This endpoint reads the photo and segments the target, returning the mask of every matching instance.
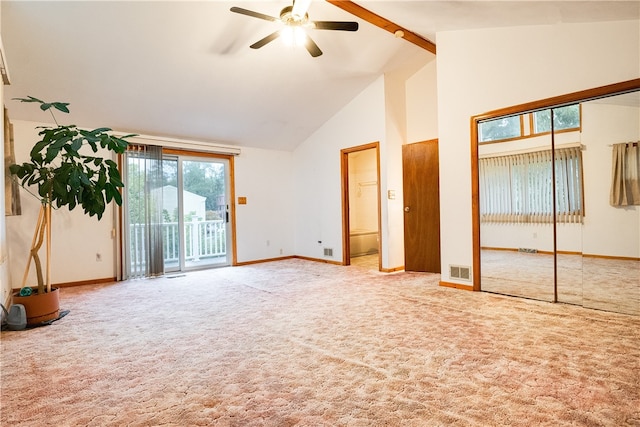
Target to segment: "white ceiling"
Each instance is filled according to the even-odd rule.
[[[309,12],[311,20],[350,20],[359,22],[361,28],[356,32],[313,30],[311,36],[325,53],[314,59],[303,48],[289,48],[277,40],[258,50],[247,47],[277,29],[277,24],[229,12],[232,5],[275,16],[289,1],[71,1],[10,1],[2,0],[2,41],[12,84],[5,88],[5,103],[13,119],[48,121],[48,117],[30,104],[22,104],[10,99],[30,95],[49,101],[70,102],[71,116],[58,119],[85,127],[108,126],[121,131],[256,147],[291,150],[309,136],[341,108],[383,73],[403,69],[410,72],[434,59],[434,55],[323,1],[313,0]],[[640,1],[361,1],[355,0],[358,4],[436,43],[438,32],[476,28],[635,19],[640,19]]]

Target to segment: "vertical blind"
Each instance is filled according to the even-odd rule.
[[[489,157],[479,159],[480,197],[480,214],[482,222],[533,223],[549,223],[554,221],[553,193],[552,149],[539,151]],[[555,217],[557,222],[582,222],[583,213],[582,158],[580,147],[555,149],[555,182],[556,200]]]
[[[162,275],[164,271],[162,228],[163,219],[162,214],[162,188],[163,182],[162,159],[162,148],[158,146],[144,145],[130,145],[125,155],[126,164],[125,177],[126,208],[125,223],[127,244],[126,248],[127,272],[129,278],[148,277]]]

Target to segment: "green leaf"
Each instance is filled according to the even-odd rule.
[[[92,184],[89,179],[88,176],[88,174],[80,172],[78,176],[82,184],[89,186],[93,185]]]
[[[115,203],[119,206],[122,206],[122,202],[123,202],[121,193],[116,188],[113,195]]]
[[[13,98],[13,100],[18,100],[22,102],[33,102],[44,103],[44,101],[43,101],[31,96],[28,96],[28,98]]]
[[[105,186],[106,203],[110,203],[114,196],[113,195],[114,190],[113,187],[113,186],[108,183]]]
[[[69,184],[73,189],[77,189],[80,187],[81,183],[79,175],[80,174],[78,170],[76,169],[72,169],[70,175],[69,180]]]
[[[122,183],[120,175],[118,171],[116,170],[111,169],[110,172],[110,182],[116,187],[124,187],[124,184]]]
[[[53,189],[56,194],[64,198],[68,193],[66,184],[57,179],[53,181]]]
[[[98,150],[97,143],[96,145],[97,140],[95,141],[88,139],[87,140],[88,143],[92,149],[93,152],[97,152]]]
[[[34,145],[30,153],[30,157],[34,158],[33,157],[48,145],[48,142],[44,140],[41,140]]]
[[[70,147],[71,150],[76,153],[81,149],[83,141],[81,138],[78,138],[74,139]]]
[[[11,174],[17,175],[24,170],[22,168],[20,165],[17,164],[13,164],[9,166],[9,171],[10,169]]]
[[[52,181],[45,181],[40,187],[38,192],[40,196],[44,198],[48,197],[48,196],[53,184]]]
[[[69,113],[70,112],[67,106],[69,105],[69,103],[55,102],[52,103],[52,104],[54,108],[55,108],[60,111],[65,113]]]
[[[99,174],[99,175],[98,179],[96,183],[96,187],[99,189],[102,189],[107,181],[107,177],[105,172],[102,169]]]
[[[53,161],[56,157],[60,151],[60,147],[54,147],[52,144],[47,150],[45,159],[45,162],[49,163]]]
[[[112,130],[111,128],[103,127],[95,129],[91,132],[95,135],[103,134]]]

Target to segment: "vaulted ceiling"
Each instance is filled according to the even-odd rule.
[[[67,120],[83,127],[106,126],[123,131],[245,146],[290,150],[304,140],[380,75],[397,70],[414,71],[436,58],[434,54],[332,4],[319,0],[312,1],[308,12],[311,20],[357,21],[360,25],[357,32],[311,30],[310,35],[324,53],[315,59],[302,47],[286,47],[279,39],[255,51],[248,46],[278,29],[277,23],[232,13],[229,8],[236,6],[274,16],[290,1],[237,1],[70,1],[1,1],[2,35],[11,84],[5,87],[5,103],[13,119],[48,121],[48,117],[30,105],[11,101],[15,97],[35,96],[45,100],[70,102],[71,114]],[[640,1],[355,1],[358,5],[436,44],[438,32],[477,28],[640,19]]]

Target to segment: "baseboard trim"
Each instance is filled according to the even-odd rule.
[[[452,288],[469,291],[474,291],[473,286],[454,283],[442,281],[439,281],[439,286]]]
[[[285,257],[280,257],[263,259],[248,261],[241,262],[237,262],[232,266],[243,266],[256,264],[263,263],[278,261],[290,259],[295,258],[295,256],[283,256]]]
[[[632,261],[640,261],[640,258],[634,257],[612,256],[605,255],[591,254],[582,254],[583,257],[588,258],[593,258],[604,259],[613,260]]]
[[[338,261],[328,260],[316,258],[297,255],[293,256],[292,257],[292,258],[299,259],[316,262],[325,263],[329,264],[342,266],[343,264],[342,262]]]
[[[400,267],[390,268],[382,268],[381,267],[380,272],[388,273],[391,273],[404,270],[404,266],[398,266]]]
[[[114,277],[106,278],[87,280],[72,282],[67,282],[52,284],[52,287],[61,288],[73,287],[78,286],[97,284],[105,284],[114,283],[118,280]],[[16,292],[20,290],[20,288],[12,288],[13,292]]]

